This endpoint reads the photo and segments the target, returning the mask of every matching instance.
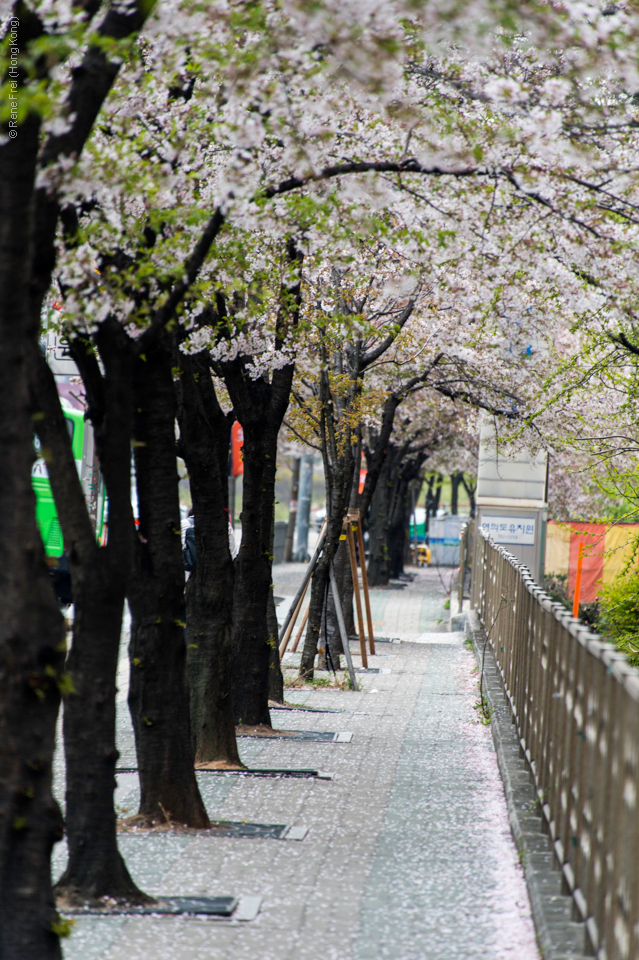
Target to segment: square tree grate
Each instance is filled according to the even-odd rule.
[[[198,768],[197,772],[224,776],[228,775],[280,778],[319,779],[326,780],[332,780],[332,775],[328,773],[320,771],[308,769],[262,768],[249,768],[242,770],[218,770],[220,769],[208,770],[205,768]]]
[[[294,741],[319,742],[349,742],[352,738],[352,734],[343,732],[338,733],[334,732],[316,731],[292,731],[273,729],[272,734],[254,734],[246,733],[238,734],[238,738],[273,739],[280,739]]]
[[[83,908],[64,910],[65,914],[77,916],[84,915],[195,915],[225,917],[231,917],[238,906],[239,900],[235,897],[161,897],[153,904],[139,906],[122,904],[116,904],[102,908]]]
[[[240,822],[224,821],[218,821],[211,824],[212,832],[217,836],[241,838],[260,838],[283,839],[289,829],[288,825],[280,825]]]
[[[230,769],[208,769],[204,767],[197,767],[196,773],[214,774],[220,776],[251,776],[281,778],[293,778],[308,779],[312,778],[328,780],[332,779],[331,775],[325,772],[311,769],[262,768]],[[137,767],[122,767],[115,770],[116,775],[138,773]]]

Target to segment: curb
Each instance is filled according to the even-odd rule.
[[[550,845],[548,833],[543,831],[543,821],[526,761],[521,755],[520,745],[512,716],[484,629],[475,611],[468,611],[466,623],[466,636],[472,643],[480,672],[484,661],[482,690],[490,711],[490,725],[507,804],[510,826],[524,871],[538,943],[543,960],[588,960],[585,953],[586,937],[585,923],[573,920],[573,898],[563,892],[561,868]]]

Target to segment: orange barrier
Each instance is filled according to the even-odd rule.
[[[602,585],[610,582],[621,573],[632,553],[634,543],[639,534],[639,524],[617,524],[613,526],[570,521],[563,523],[549,521],[547,526],[545,574],[568,574],[568,593],[574,595],[579,549],[583,543],[583,560],[580,591],[580,603],[588,603],[596,601]]]

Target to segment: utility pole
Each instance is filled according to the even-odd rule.
[[[308,536],[312,496],[313,470],[314,458],[312,452],[304,455],[301,459],[299,489],[296,544],[294,557],[297,562],[305,562],[308,555]]]
[[[291,562],[293,555],[293,543],[298,507],[298,497],[300,473],[301,458],[295,457],[293,464],[288,524],[285,546],[284,557],[284,562]]]

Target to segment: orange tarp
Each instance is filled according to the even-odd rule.
[[[620,574],[632,556],[634,543],[639,533],[639,525],[631,524],[621,524],[608,530],[606,534],[603,576],[603,583],[607,584]]]
[[[545,573],[550,574],[568,575],[570,563],[570,542],[571,536],[569,527],[549,520],[547,525],[546,538],[545,565]]]
[[[570,596],[574,595],[579,546],[583,544],[583,560],[580,599],[580,603],[588,603],[596,600],[599,585],[603,577],[604,547],[606,528],[605,524],[591,524],[571,522],[570,555],[568,577],[568,591]]]
[[[575,583],[579,544],[584,544],[580,602],[588,603],[596,600],[602,585],[610,582],[623,571],[625,565],[632,554],[633,544],[639,534],[639,524],[594,524],[575,522],[559,523],[550,520],[547,525],[546,558],[545,569],[547,574],[568,574],[568,592],[573,597]]]

